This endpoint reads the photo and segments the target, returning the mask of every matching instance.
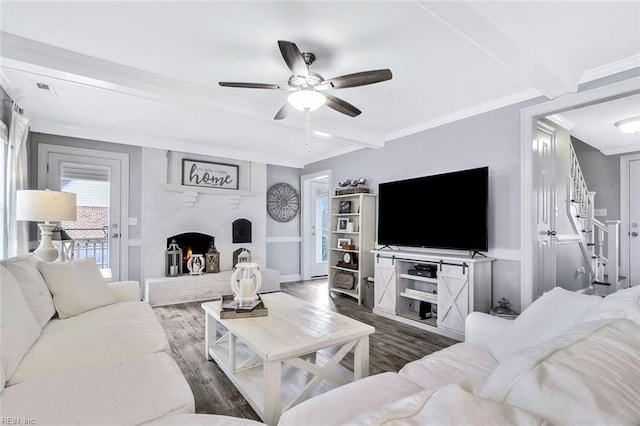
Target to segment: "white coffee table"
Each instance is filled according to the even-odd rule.
[[[322,309],[288,294],[278,292],[261,295],[268,310],[268,316],[238,319],[220,319],[221,300],[201,304],[206,314],[205,356],[209,361],[213,358],[266,424],[275,425],[283,411],[307,399],[318,385],[326,379],[339,385],[368,376],[369,366],[369,335],[376,331],[373,327],[334,312]],[[338,373],[338,364],[350,350],[354,350],[354,370],[351,378]],[[319,350],[335,346],[337,351],[324,365],[315,364],[316,354]],[[307,379],[303,381],[283,371],[282,362],[306,372]],[[216,334],[216,321],[228,331],[218,338]],[[283,390],[290,399],[283,404]]]

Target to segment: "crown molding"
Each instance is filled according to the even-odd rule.
[[[554,114],[546,117],[549,120],[555,124],[567,130],[568,131],[572,130],[575,126],[575,123],[560,114]]]
[[[35,120],[29,125],[32,132],[99,141],[151,148],[171,150],[194,154],[221,157],[296,168],[304,168],[303,162],[297,159],[288,157],[278,154],[270,154],[266,155],[252,150],[231,149],[213,145],[163,138],[151,137],[133,134],[129,131],[118,131],[101,129],[72,127],[49,123],[42,120]]]
[[[581,84],[595,80],[632,69],[640,67],[640,55],[635,55],[598,67],[597,67],[584,72],[579,82]]]
[[[524,91],[507,96],[456,112],[442,116],[438,118],[387,134],[384,140],[389,141],[393,140],[443,125],[464,119],[500,108],[538,97],[542,95],[537,89],[529,89]]]

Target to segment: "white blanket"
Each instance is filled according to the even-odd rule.
[[[469,392],[456,383],[436,389],[426,390],[397,401],[377,410],[365,413],[347,424],[351,426],[395,425],[399,426],[450,425],[546,425],[541,419],[525,411],[506,404],[481,398]]]
[[[498,365],[479,392],[480,396],[509,404],[533,413],[555,425],[640,425],[640,325],[626,319],[587,322],[575,327],[546,342],[519,352]]]

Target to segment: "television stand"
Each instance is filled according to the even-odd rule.
[[[375,271],[374,282],[374,313],[419,328],[459,340],[464,340],[464,321],[469,313],[475,311],[490,313],[492,297],[492,272],[491,263],[494,259],[482,255],[477,257],[466,255],[396,250],[373,250]]]

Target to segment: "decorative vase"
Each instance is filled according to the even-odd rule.
[[[257,293],[261,286],[261,279],[262,279],[259,267],[256,263],[238,263],[232,273],[230,281],[232,291],[234,295],[234,300],[238,301],[239,307],[251,306],[254,301],[258,299]]]
[[[215,239],[212,238],[210,247],[208,251],[205,255],[205,259],[206,265],[205,271],[208,273],[216,273],[220,272],[220,252],[216,249],[215,244]]]

